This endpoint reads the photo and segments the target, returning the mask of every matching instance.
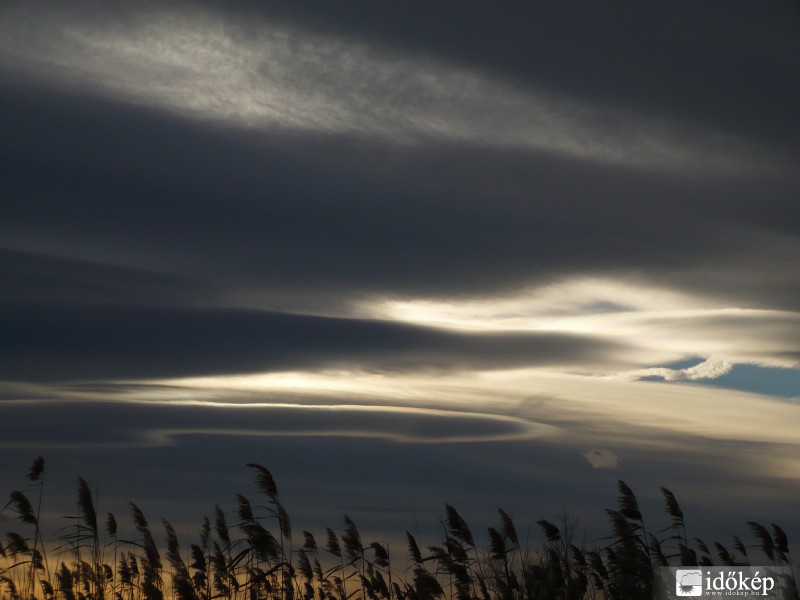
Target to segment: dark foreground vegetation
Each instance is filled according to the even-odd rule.
[[[204,518],[197,540],[183,552],[174,528],[163,519],[164,544],[158,544],[142,511],[130,502],[135,539],[120,539],[115,515],[98,516],[88,484],[78,478],[76,515],[68,517],[57,539],[46,542],[40,529],[44,483],[44,459],[38,458],[30,469],[28,492],[14,491],[2,511],[12,511],[24,526],[24,533],[6,532],[0,543],[0,597],[4,600],[293,600],[419,600],[650,599],[654,592],[654,566],[755,565],[792,566],[787,536],[777,524],[747,523],[756,542],[747,544],[734,535],[730,546],[688,537],[681,508],[672,492],[661,487],[668,519],[656,529],[647,528],[634,492],[622,481],[618,481],[618,508],[607,510],[611,532],[590,548],[575,539],[575,522],[563,514],[554,522],[538,520],[545,542],[533,550],[520,540],[510,515],[499,509],[499,521],[479,541],[453,506],[445,505],[439,544],[423,547],[412,534],[406,533],[408,552],[391,558],[385,544],[363,541],[353,520],[346,515],[341,533],[329,528],[319,540],[310,532],[294,533],[271,473],[261,465],[251,464],[259,497],[255,504],[239,493],[236,513],[227,513],[216,505],[212,519]],[[791,597],[798,598],[794,577],[783,582]]]

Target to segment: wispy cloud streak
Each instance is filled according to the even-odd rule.
[[[19,5],[4,10],[0,62],[4,68],[58,86],[107,95],[118,100],[172,111],[184,116],[251,128],[300,130],[388,138],[403,145],[432,139],[539,150],[602,162],[665,169],[749,170],[766,157],[744,143],[714,132],[683,129],[681,125],[617,109],[597,106],[549,90],[522,87],[483,73],[420,55],[411,57],[360,42],[304,32],[262,21],[255,25],[210,12],[144,7],[98,17],[79,15],[52,4],[46,12]]]

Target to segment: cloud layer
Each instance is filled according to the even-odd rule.
[[[615,343],[569,334],[503,332],[469,335],[384,321],[335,318],[237,310],[150,308],[32,304],[5,304],[0,321],[2,366],[0,377],[11,380],[54,380],[159,378],[211,374],[332,368],[397,371],[418,370],[453,370],[531,365],[591,364],[614,351]]]
[[[521,86],[429,56],[407,54],[284,26],[276,28],[265,19],[258,29],[220,10],[195,13],[153,6],[107,13],[104,19],[64,10],[56,4],[44,15],[19,6],[7,9],[6,50],[14,48],[14,59],[4,66],[67,88],[81,88],[127,102],[173,111],[184,116],[239,126],[387,137],[395,143],[419,143],[430,139],[479,145],[535,149],[597,161],[664,169],[750,168],[757,159],[742,142],[713,131],[702,132],[624,110],[589,105],[575,98],[529,84]],[[693,146],[685,144],[691,135]]]

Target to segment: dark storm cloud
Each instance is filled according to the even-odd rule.
[[[0,279],[3,283],[2,297],[6,300],[35,302],[45,299],[73,302],[104,302],[185,304],[195,298],[197,302],[208,302],[212,296],[210,287],[194,281],[142,269],[21,252],[0,248]]]
[[[244,307],[358,317],[364,303],[389,298],[486,297],[580,277],[606,277],[750,308],[798,308],[797,264],[800,178],[787,166],[798,153],[774,122],[795,92],[790,83],[738,130],[731,117],[756,103],[754,63],[770,62],[771,73],[792,71],[796,56],[782,20],[767,46],[736,47],[730,31],[715,30],[723,46],[696,56],[702,24],[718,14],[711,9],[692,8],[695,19],[669,61],[657,51],[682,17],[626,11],[576,10],[560,3],[521,16],[497,11],[479,38],[487,44],[477,55],[467,41],[479,20],[475,7],[462,7],[459,24],[438,40],[412,9],[401,19],[372,5],[353,20],[283,5],[232,9],[230,5],[175,5],[164,13],[158,4],[66,12],[54,8],[37,21],[18,4],[5,27],[26,23],[28,45],[3,47],[20,61],[2,60],[0,111],[11,116],[0,151],[7,173],[0,183],[4,325],[5,378],[40,379],[158,376],[358,364],[365,368],[472,367],[603,360],[612,347],[568,337],[450,334],[377,322],[224,310]],[[711,119],[725,143],[694,122],[708,107],[709,93],[731,74],[730,56],[748,78],[745,89]],[[537,54],[539,46],[559,47],[553,24],[563,21],[586,33],[596,74],[585,79],[575,53]],[[271,121],[236,120],[239,92],[271,109],[271,84],[286,86]],[[216,76],[230,71],[244,76],[230,90],[191,87],[208,72]],[[551,107],[530,90],[555,90],[580,104]],[[192,100],[234,101],[228,109],[193,112]],[[755,31],[781,16],[762,8],[751,24]],[[304,42],[314,31],[349,40],[344,46],[325,37]],[[210,37],[196,47],[191,26]],[[686,154],[690,164],[656,158]],[[118,65],[131,66],[129,75],[115,80]],[[663,143],[668,152],[649,154],[653,142]],[[244,68],[235,60],[253,55],[258,59]],[[84,309],[79,302],[104,303],[106,308]],[[236,34],[207,27],[218,21]],[[528,34],[506,35],[527,23]]]
[[[261,135],[178,120],[157,111],[127,107],[110,101],[23,87],[3,94],[4,111],[17,115],[3,148],[3,158],[10,171],[3,181],[3,237],[8,248],[108,264],[130,274],[130,285],[155,302],[182,294],[183,302],[197,304],[211,290],[225,287],[233,305],[247,291],[280,308],[281,303],[320,310],[354,298],[378,294],[427,295],[479,294],[577,275],[627,275],[765,306],[793,306],[797,297],[791,255],[797,251],[798,181],[786,174],[697,180],[550,156],[545,153],[436,143],[412,149],[340,135],[288,134]],[[162,273],[163,290],[156,290],[133,272],[137,269]],[[48,268],[25,259],[28,278],[48,279]],[[117,302],[114,291],[97,289],[97,298]],[[77,287],[84,277],[63,273]],[[53,293],[75,297],[65,289]]]
[[[489,11],[483,2],[461,2],[458,7],[425,3],[384,4],[361,0],[332,11],[325,1],[260,3],[250,1],[246,10],[262,17],[251,22],[251,35],[256,33],[261,22],[276,22],[378,45],[398,46],[403,52],[430,55],[503,76],[519,84],[544,86],[577,96],[593,98],[598,103],[642,110],[751,136],[771,144],[776,143],[796,153],[800,150],[800,126],[796,119],[786,119],[800,102],[800,45],[797,40],[800,12],[797,2],[786,0],[756,5],[746,0],[699,3],[660,1],[644,4],[633,1],[589,4],[581,2],[547,2],[525,3]],[[223,14],[232,10],[227,2],[204,2]]]
[[[0,377],[9,380],[51,380],[149,378],[334,367],[389,370],[483,368],[604,361],[605,354],[621,347],[614,343],[594,340],[590,337],[555,334],[461,334],[378,321],[317,317],[252,311],[18,304],[3,303],[0,313]]]

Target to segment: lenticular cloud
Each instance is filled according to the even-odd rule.
[[[386,49],[261,22],[255,35],[237,21],[221,15],[145,9],[132,15],[84,20],[51,7],[46,17],[24,8],[6,9],[1,27],[0,66],[49,83],[99,94],[130,103],[163,109],[194,119],[221,121],[229,125],[267,130],[284,129],[341,134],[374,136],[400,143],[423,143],[430,139],[542,151],[609,164],[632,164],[655,169],[748,170],[757,162],[744,144],[714,132],[690,131],[698,147],[686,146],[687,133],[679,124],[587,103],[546,89],[521,88],[496,77],[421,55],[403,57]]]

